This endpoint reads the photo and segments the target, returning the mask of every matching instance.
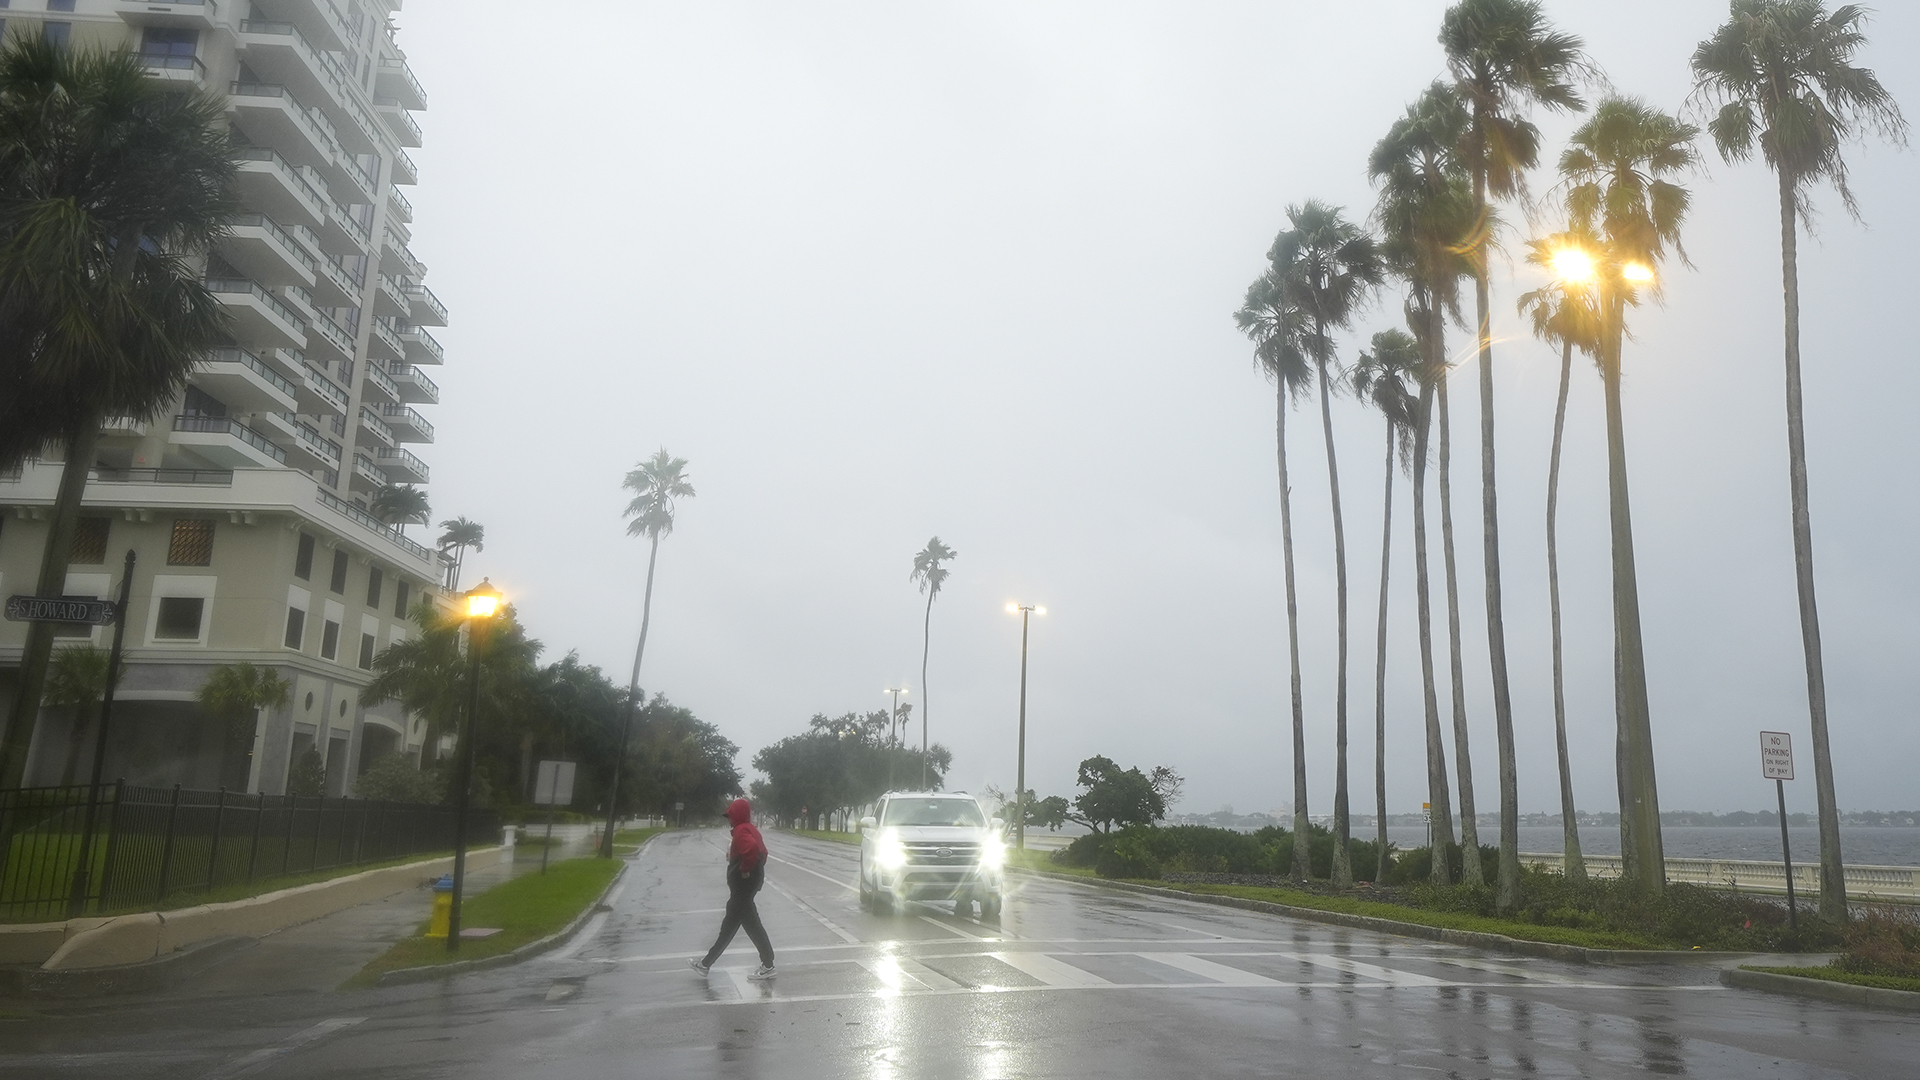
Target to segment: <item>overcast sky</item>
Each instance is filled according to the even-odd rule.
[[[412,0],[397,18],[411,63],[431,95],[413,246],[452,313],[431,489],[437,518],[465,514],[488,528],[469,575],[490,574],[555,659],[571,648],[624,681],[638,631],[646,549],[623,533],[621,476],[660,446],[688,459],[697,491],[662,546],[643,684],[715,723],[750,756],[815,715],[884,707],[883,687],[905,684],[955,758],[952,787],[1013,786],[1020,629],[1009,599],[1047,605],[1032,627],[1028,786],[1071,796],[1076,763],[1093,754],[1186,774],[1185,811],[1291,806],[1285,637],[1272,393],[1230,319],[1291,203],[1317,196],[1362,219],[1373,205],[1364,156],[1441,67],[1438,0],[1364,3],[573,3],[555,20],[494,0]],[[1791,731],[1802,762],[1790,809],[1815,805],[1786,496],[1777,197],[1763,166],[1724,166],[1707,143],[1684,241],[1693,267],[1669,266],[1665,307],[1634,312],[1625,363],[1625,413],[1661,800],[1669,810],[1771,807],[1755,746],[1760,729]],[[1819,236],[1800,249],[1812,505],[1839,803],[1845,810],[1920,806],[1914,480],[1911,475],[1913,247],[1920,160],[1869,144],[1849,150],[1864,227],[1822,193]],[[1513,301],[1537,281],[1515,256],[1496,270],[1494,316],[1505,603],[1523,810],[1556,810],[1542,513],[1558,354],[1525,334]],[[1576,800],[1583,809],[1615,810],[1608,548],[1600,382],[1577,358],[1562,483],[1561,554]],[[1312,810],[1331,809],[1335,627],[1331,527],[1316,410],[1301,409],[1290,427]],[[1383,462],[1380,422],[1349,399],[1334,407],[1349,548],[1353,806],[1373,807],[1373,668]],[[1559,27],[1583,36],[1617,89],[1672,111],[1686,102],[1690,50],[1726,16],[1723,3],[1548,3]],[[1482,810],[1498,806],[1481,569],[1476,368],[1466,366],[1455,398],[1456,518],[1476,786]],[[1407,483],[1398,483],[1388,701],[1390,811],[1416,812],[1425,794]],[[1920,111],[1920,11],[1892,3],[1876,14],[1865,58],[1909,111]],[[913,554],[936,534],[960,553],[932,614],[930,688],[920,678],[924,599],[907,580]],[[1339,347],[1342,363],[1399,312],[1391,289]],[[1550,164],[1573,121],[1543,116]]]

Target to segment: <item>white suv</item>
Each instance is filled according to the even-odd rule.
[[[859,894],[862,906],[881,913],[911,900],[953,900],[957,914],[971,915],[976,901],[982,918],[996,918],[1001,910],[1006,849],[1002,839],[1004,824],[999,818],[988,819],[975,799],[965,793],[899,792],[883,795],[873,815],[860,820],[861,838]]]

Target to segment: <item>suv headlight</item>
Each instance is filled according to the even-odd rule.
[[[996,870],[1003,868],[1006,858],[1006,845],[1000,840],[996,838],[989,838],[983,843],[981,848],[980,863],[983,868]]]
[[[895,836],[883,836],[876,843],[875,860],[878,866],[885,869],[896,869],[906,864],[906,852],[901,842]]]

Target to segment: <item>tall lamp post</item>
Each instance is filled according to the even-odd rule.
[[[1007,611],[1020,613],[1022,623],[1021,670],[1020,679],[1015,818],[1016,840],[1016,850],[1024,850],[1025,794],[1024,767],[1025,749],[1028,634],[1030,615],[1037,614],[1045,615],[1045,607],[1008,603]]]
[[[460,938],[460,921],[466,858],[466,821],[477,738],[477,711],[479,703],[480,649],[484,626],[497,616],[501,606],[502,595],[484,577],[481,583],[465,594],[468,641],[467,704],[465,730],[461,738],[456,800],[456,831],[453,876],[446,951],[457,952]]]
[[[892,695],[892,710],[889,715],[889,736],[887,745],[888,759],[888,791],[893,790],[896,752],[895,726],[899,719],[899,696],[909,692],[908,688],[888,688],[882,692]]]

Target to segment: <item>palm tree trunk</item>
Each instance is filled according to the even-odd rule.
[[[55,596],[63,595],[86,485],[100,437],[98,422],[69,435],[65,443],[62,471],[36,585],[36,595]],[[27,755],[36,728],[52,652],[54,623],[29,622],[12,707],[0,746],[0,789],[22,787]]]
[[[1785,371],[1792,526],[1797,593],[1808,690],[1820,841],[1820,887],[1819,914],[1822,920],[1836,924],[1848,919],[1836,798],[1829,742],[1823,656],[1816,600],[1808,488],[1799,347],[1799,301],[1797,277],[1797,231],[1794,176],[1783,169],[1779,175],[1781,210],[1782,264],[1785,323]]]
[[[1376,646],[1376,839],[1378,854],[1374,881],[1385,884],[1389,868],[1385,753],[1386,749],[1386,708],[1385,703],[1388,639],[1389,588],[1395,440],[1395,427],[1391,419],[1386,426],[1386,439],[1381,568]]]
[[[1563,675],[1562,625],[1557,566],[1557,491],[1571,369],[1572,342],[1563,341],[1563,356],[1550,455],[1546,510],[1546,534],[1550,608],[1553,693],[1563,829],[1563,872],[1569,881],[1586,881],[1587,875],[1581,850],[1572,785],[1566,726]]]
[[[922,757],[922,790],[929,790],[928,732],[930,707],[926,681],[930,648],[930,623],[931,607],[937,592],[937,586],[929,585],[927,603],[923,629],[922,695],[921,704],[923,734]]]
[[[1416,422],[1412,485],[1412,502],[1418,634],[1422,673],[1423,704],[1427,751],[1428,811],[1432,825],[1431,881],[1438,886],[1451,882],[1447,853],[1454,842],[1449,785],[1446,766],[1444,739],[1439,719],[1433,649],[1425,496],[1425,488],[1433,391],[1431,383],[1422,385]]]
[[[1504,629],[1497,505],[1494,392],[1487,251],[1483,232],[1480,256],[1475,262],[1475,294],[1478,329],[1484,577],[1489,650],[1496,731],[1500,792],[1499,851],[1495,906],[1502,913],[1511,912],[1519,903],[1517,768]],[[1485,168],[1474,169],[1476,206],[1487,211]]]
[[[640,705],[639,676],[650,624],[650,607],[660,535],[656,531],[651,538],[650,553],[643,602],[643,620],[630,679],[629,693],[624,709],[620,741],[614,762],[612,781],[607,798],[607,816],[599,854],[603,857],[611,858],[617,814],[617,804],[620,780],[635,714]]]
[[[1622,822],[1632,819],[1631,831],[1623,834],[1623,845],[1630,841],[1635,885],[1644,893],[1656,896],[1665,890],[1665,872],[1653,754],[1631,522],[1620,393],[1621,319],[1620,300],[1609,301],[1608,361],[1602,366],[1607,428],[1615,624],[1618,649],[1618,708],[1625,758],[1623,770],[1628,801],[1621,806]]]
[[[1290,495],[1286,441],[1287,390],[1282,380],[1277,389],[1276,435],[1283,548],[1283,561],[1290,669],[1290,694],[1292,729],[1293,799],[1293,845],[1291,875],[1296,880],[1305,880],[1311,876],[1302,682],[1299,646],[1299,632],[1291,522]]]
[[[1446,372],[1442,372],[1436,380],[1439,423],[1439,485],[1444,570],[1447,599],[1452,713],[1459,787],[1462,858],[1461,881],[1468,884],[1484,884],[1484,875],[1480,860],[1466,712],[1455,549],[1453,538],[1450,492],[1450,412]]]
[[[1343,520],[1335,448],[1331,430],[1330,391],[1326,361],[1318,361],[1321,416],[1329,479],[1336,566],[1337,665],[1336,678],[1336,774],[1334,804],[1334,841],[1330,879],[1336,889],[1352,888],[1348,777],[1347,685],[1347,588]],[[1318,328],[1321,340],[1325,341],[1324,327]]]

